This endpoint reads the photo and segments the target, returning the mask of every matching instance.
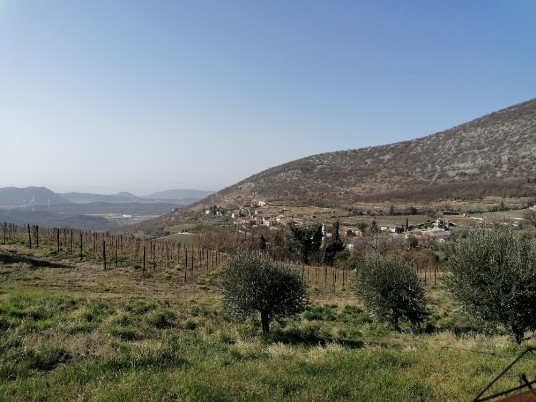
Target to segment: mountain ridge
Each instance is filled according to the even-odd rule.
[[[82,203],[105,202],[115,203],[136,202],[146,202],[146,200],[133,194],[126,192],[120,192],[116,194],[109,194],[111,195],[93,193],[75,192],[70,192],[68,193],[61,193],[60,195],[65,198],[74,203]]]
[[[28,187],[24,188],[10,187],[0,188],[0,222],[7,222],[22,225],[30,224],[48,227],[68,227],[86,230],[104,231],[113,229],[131,222],[139,222],[155,216],[160,216],[174,210],[186,207],[200,198],[195,199],[190,202],[186,199],[179,200],[173,199],[152,199],[139,197],[130,193],[124,192],[108,195],[77,192],[58,194],[45,187]],[[188,194],[195,195],[190,190],[186,190]]]
[[[0,207],[24,207],[37,205],[62,204],[68,204],[71,202],[58,194],[45,187],[40,187],[33,186],[22,188],[14,187],[8,187],[0,188]]]
[[[324,202],[337,197],[342,201],[407,199],[412,197],[433,198],[450,197],[460,195],[486,195],[531,192],[535,188],[528,182],[536,177],[536,98],[528,101],[491,113],[443,131],[412,140],[385,145],[317,154],[264,170],[220,191],[193,205],[193,209],[208,204],[238,204],[255,199],[290,201]]]
[[[213,191],[191,189],[173,189],[161,191],[151,193],[153,194],[141,196],[141,198],[148,199],[171,200],[198,200],[206,197],[215,192]]]

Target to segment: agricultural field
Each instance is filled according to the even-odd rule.
[[[441,271],[425,285],[427,301],[432,313],[428,324],[415,333],[405,326],[400,334],[373,320],[350,289],[352,271],[345,272],[346,281],[332,279],[336,271],[327,271],[322,267],[308,267],[301,272],[308,282],[311,305],[297,317],[274,322],[269,336],[262,336],[259,319],[236,322],[227,315],[222,304],[221,275],[225,264],[198,265],[185,278],[182,264],[161,264],[144,272],[138,265],[126,262],[106,269],[96,261],[80,261],[50,247],[29,250],[25,244],[7,244],[0,247],[0,400],[68,400],[137,401],[141,400],[184,401],[294,400],[299,401],[464,401],[471,400],[528,345],[535,344],[534,339],[517,346],[503,331],[476,327],[457,311],[443,283],[445,273]],[[536,365],[536,355],[530,357],[489,392],[498,391],[518,384],[518,376],[523,371],[532,378]]]

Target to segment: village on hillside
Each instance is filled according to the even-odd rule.
[[[325,217],[295,212],[288,208],[281,208],[271,207],[265,200],[252,201],[249,206],[229,210],[215,205],[203,210],[203,215],[213,217],[228,218],[239,231],[247,232],[253,228],[267,227],[272,230],[276,230],[280,227],[292,224],[300,226],[312,223],[321,223],[324,238],[330,238],[333,234],[325,228],[327,224],[331,225],[334,220],[331,216],[324,221]],[[433,242],[442,242],[449,238],[452,232],[457,226],[453,218],[458,217],[467,218],[467,214],[449,214],[440,212],[435,219],[429,219],[425,222],[417,224],[408,224],[408,218],[403,219],[399,224],[381,225],[374,228],[378,232],[398,238],[407,239],[414,238],[418,243],[423,245]],[[364,223],[345,224],[341,222],[339,229],[339,236],[344,242],[348,249],[352,249],[355,240],[363,237],[368,225]],[[376,224],[375,216],[371,216],[372,221]]]

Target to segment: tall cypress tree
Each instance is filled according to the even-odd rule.
[[[322,243],[322,226],[319,224],[307,227],[298,227],[294,225],[290,227],[300,255],[304,264],[309,265],[312,256],[319,251]]]
[[[334,264],[336,255],[337,253],[344,250],[345,246],[340,238],[339,231],[339,221],[335,221],[334,225],[332,237],[329,243],[326,248],[324,256],[324,263],[330,266]]]

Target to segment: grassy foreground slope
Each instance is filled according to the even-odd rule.
[[[471,334],[469,326],[454,310],[440,280],[427,285],[434,329],[430,334],[395,333],[382,324],[374,323],[350,291],[339,289],[335,293],[311,286],[312,306],[297,319],[273,324],[273,334],[263,339],[258,322],[235,323],[228,319],[222,309],[219,270],[201,274],[185,285],[177,268],[161,269],[144,276],[135,267],[121,267],[103,271],[101,266],[58,259],[43,250],[29,252],[11,245],[0,247],[0,400],[100,400],[104,401],[175,400],[232,401],[248,400],[361,401],[469,401],[527,345],[517,346],[499,331],[487,336]],[[536,359],[532,356],[494,390],[517,384],[517,376],[521,371],[533,376]]]

